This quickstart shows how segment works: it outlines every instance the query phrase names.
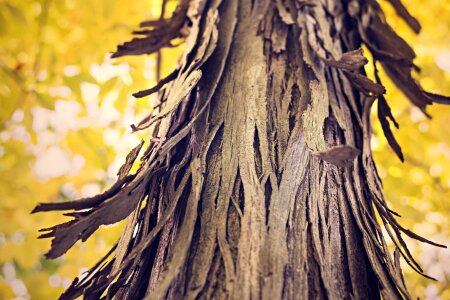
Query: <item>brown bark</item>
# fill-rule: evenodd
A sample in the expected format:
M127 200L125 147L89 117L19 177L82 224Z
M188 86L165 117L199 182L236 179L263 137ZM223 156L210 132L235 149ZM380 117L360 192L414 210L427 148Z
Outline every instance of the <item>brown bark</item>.
M359 48L364 42L389 73L397 76L395 81L422 110L432 102L448 102L447 98L424 92L411 77L413 51L386 23L376 1L295 1L198 0L182 1L172 19L145 23L154 29L141 32L149 36L122 45L116 55L151 53L159 49L162 43L189 31L186 42L186 53L176 71L155 88L141 94L146 95L164 87L162 109L133 128L140 130L151 127L154 136L137 173L127 175L143 144L133 150L119 173L119 181L111 190L95 198L59 204L40 204L34 211L74 209L74 220L49 229L42 237L54 237L48 258L64 254L79 239L86 240L100 225L113 223L128 216L126 229L117 245L83 280L74 282L61 298L72 299L82 294L88 299L96 299L104 295L121 299L348 299L409 298L399 267L400 253L419 273L423 273L409 253L400 233L431 243L401 227L384 201L370 148L370 109L375 99L379 99L379 116L391 145L398 146L389 128L390 113L380 81L374 82L367 78L362 67L367 63ZM397 246L393 260L387 248L375 215L380 217ZM418 26L398 0L392 2L414 28Z

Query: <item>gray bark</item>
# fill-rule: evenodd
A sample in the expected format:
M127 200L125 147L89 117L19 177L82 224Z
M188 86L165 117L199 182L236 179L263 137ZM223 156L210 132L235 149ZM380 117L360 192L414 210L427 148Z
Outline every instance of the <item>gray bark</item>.
M370 109L377 97L381 107L379 114L387 137L401 158L401 153L389 129L390 112L383 96L384 88L366 77L362 67L367 61L358 49L364 42L390 73L406 72L398 81L401 89L409 88L412 67L410 49L387 25L375 1L281 1L211 0L207 1L182 1L169 26L150 33L148 38L121 45L116 55L151 53L156 51L151 39L168 30L188 31L185 56L181 59L179 68L155 89L137 95L146 95L165 86L161 99L166 102L159 112L138 124L135 131L151 127L154 136L137 173L128 174L142 144L131 152L120 172L118 183L101 196L62 204L40 204L35 211L75 209L74 220L50 229L42 237L55 237L47 257L56 257L64 253L79 239L87 239L101 224L111 224L128 216L126 229L117 245L83 280L74 282L61 298L72 299L82 294L88 299L96 299L103 295L124 299L379 299L381 294L386 299L409 298L399 267L400 253L417 271L422 272L409 253L400 233L431 243L401 227L385 204L370 148ZM392 260L375 215L380 217L398 247ZM448 101L445 97L427 94L414 82L415 101L421 93L436 102ZM427 102L422 100L417 105L424 109Z

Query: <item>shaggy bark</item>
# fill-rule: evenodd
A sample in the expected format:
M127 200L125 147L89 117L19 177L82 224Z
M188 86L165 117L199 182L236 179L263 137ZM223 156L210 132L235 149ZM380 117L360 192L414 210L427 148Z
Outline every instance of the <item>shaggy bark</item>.
M376 73L374 82L366 77L363 67L367 62L360 47L365 44L375 59L375 68L380 63L392 79L423 112L431 102L448 103L448 98L425 92L412 77L414 52L388 25L379 6L374 0L352 1L186 0L181 2L171 19L142 23L150 29L136 32L142 36L120 46L114 56L154 53L178 37L186 37L186 51L177 69L154 88L134 94L139 97L161 90L161 109L132 128L136 131L151 127L152 137L136 174L128 174L143 144L133 150L120 170L118 182L102 195L70 202L39 204L34 211L71 210L72 221L44 230L42 237L53 237L52 247L46 257L54 258L63 254L78 240L86 240L99 226L114 223L128 217L125 230L117 245L81 280L76 279L61 299L73 299L83 294L86 299L110 298L125 299L370 299L393 299L410 298L405 286L399 264L400 254L419 273L424 274L411 256L402 238L402 234L436 245L397 224L394 212L387 207L370 149L370 108L378 98L378 115L389 143L402 160L403 155L390 129L390 121L397 125L383 96L384 89ZM416 32L421 26L405 9L400 1L392 0L393 6ZM397 247L392 259L375 216L381 220Z

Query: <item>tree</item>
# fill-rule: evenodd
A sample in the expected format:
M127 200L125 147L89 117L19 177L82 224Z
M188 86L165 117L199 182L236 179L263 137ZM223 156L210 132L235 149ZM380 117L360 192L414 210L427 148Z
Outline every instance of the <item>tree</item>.
M377 2L373 0L359 1L192 1L182 0L171 18L141 23L146 29L136 32L140 37L120 46L114 56L149 54L171 45L180 37L185 38L186 50L177 69L153 88L135 94L140 98L159 91L161 102L159 111L140 122L133 130L152 128L152 136L136 173L129 173L143 146L143 142L131 151L119 172L117 182L103 194L90 198L67 202L40 204L33 211L74 210L68 214L73 220L44 230L43 238L54 238L47 258L61 257L77 240L86 240L100 226L114 223L128 217L126 228L118 244L82 279L76 279L61 298L74 299L82 294L88 299L96 299L104 295L127 299L262 298L266 299L343 298L409 298L403 279L399 261L401 255L418 272L426 276L409 252L401 234L442 247L402 227L386 204L370 149L371 126L369 115L373 103L377 102L379 119L388 142L402 161L404 156L390 129L391 124L397 125L390 111L377 70L380 64L400 90L425 113L426 106L435 103L449 104L450 98L425 92L412 77L414 52L387 23ZM398 13L416 33L421 27L398 0L390 0ZM364 66L368 61L363 55L362 45L371 52L375 69L374 82L365 74ZM387 247L377 217L396 245L393 260Z

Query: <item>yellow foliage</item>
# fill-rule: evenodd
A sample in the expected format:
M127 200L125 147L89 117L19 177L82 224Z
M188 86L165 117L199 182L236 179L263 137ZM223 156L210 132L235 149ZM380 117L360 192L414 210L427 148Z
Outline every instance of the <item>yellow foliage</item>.
M2 279L0 279L0 298L3 299L9 299L14 297L15 295L15 294L12 289L12 288L7 282Z

